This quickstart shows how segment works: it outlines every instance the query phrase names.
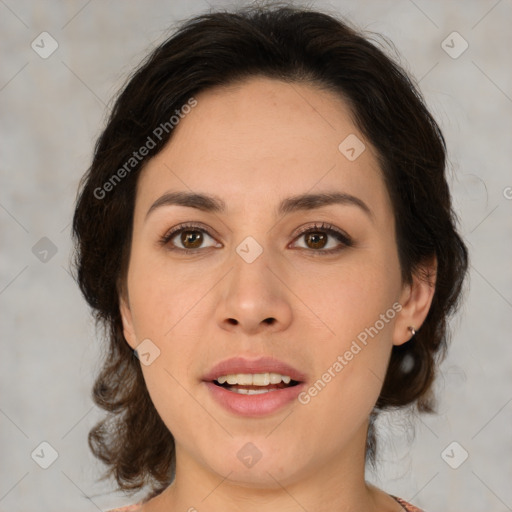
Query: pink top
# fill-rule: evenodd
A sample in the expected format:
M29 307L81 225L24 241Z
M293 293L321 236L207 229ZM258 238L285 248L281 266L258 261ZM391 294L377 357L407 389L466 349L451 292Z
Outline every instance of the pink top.
M406 512L423 512L422 510L407 502L401 498L391 495L389 495L393 498L401 505ZM141 512L142 502L137 504L132 505L122 508L113 509L107 512Z
M142 502L138 504L130 505L125 507L113 509L106 512L139 512L141 509Z

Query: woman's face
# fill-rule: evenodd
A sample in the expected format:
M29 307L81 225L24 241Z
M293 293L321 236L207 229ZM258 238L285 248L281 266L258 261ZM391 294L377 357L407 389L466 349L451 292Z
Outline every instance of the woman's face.
M355 126L345 103L335 95L307 85L254 77L238 86L207 91L196 96L197 104L178 124L169 144L147 164L138 181L126 299L121 303L126 340L139 351L146 384L157 411L175 438L178 463L251 485L285 485L349 458L363 458L367 421L382 386L392 347L410 340L409 325L420 327L432 299L422 285L405 286L401 281L392 208L374 150ZM251 388L245 374L230 391L210 381L228 374L294 373L269 363L250 366L259 357L270 357L297 370L298 386L269 391L259 375ZM178 205L161 197L173 193L213 195L225 208L212 211L198 202ZM249 366L225 368L211 375L213 366L234 357L242 358ZM294 201L303 194L340 194L334 203L316 198ZM166 236L183 222L187 224L185 231ZM247 395L248 388L267 392Z

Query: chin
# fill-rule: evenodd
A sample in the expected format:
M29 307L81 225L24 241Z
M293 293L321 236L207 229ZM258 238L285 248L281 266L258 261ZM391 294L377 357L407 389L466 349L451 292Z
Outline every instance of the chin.
M233 456L225 456L230 449L214 455L213 460L209 461L207 456L205 459L211 470L232 482L242 486L256 488L261 487L270 488L274 487L280 489L284 483L291 483L298 478L302 465L293 451L287 450L287 456L280 456L267 440L265 447L263 441L258 445L262 448L257 448L258 442L253 443L250 441L237 443L237 448L232 451ZM267 456L264 453L268 450Z

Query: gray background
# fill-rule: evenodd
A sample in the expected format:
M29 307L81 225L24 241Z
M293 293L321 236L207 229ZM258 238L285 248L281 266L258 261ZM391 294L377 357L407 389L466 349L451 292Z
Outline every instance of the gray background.
M109 101L130 71L177 21L210 8L205 1L37 1L0 0L1 67L0 72L1 137L0 142L0 297L2 352L0 363L0 511L95 511L137 500L112 493L113 486L94 483L102 468L87 450L86 433L100 416L90 398L90 389L99 364L99 344L85 304L70 274L70 223L78 181L90 162L93 144L101 130ZM410 420L403 414L382 417L380 471L367 477L387 490L433 512L488 512L512 510L512 388L511 384L512 278L512 188L511 163L512 81L510 62L512 7L511 0L459 1L388 0L354 1L311 2L314 6L349 17L359 28L384 34L394 42L402 57L402 63L418 80L429 105L444 130L450 153L450 178L461 229L472 254L470 284L462 312L451 322L455 330L451 351L438 382L439 414ZM58 452L58 459L45 471L30 456L43 440ZM43 60L30 46L46 30L60 45L51 56ZM457 59L447 55L441 43L456 30L470 45ZM444 454L451 464L460 463L463 448L470 456L455 470L446 463L441 454L454 441L460 444ZM453 52L461 49L462 40L447 40ZM38 450L40 462L48 461L49 449ZM210 2L213 7L230 6L229 2Z

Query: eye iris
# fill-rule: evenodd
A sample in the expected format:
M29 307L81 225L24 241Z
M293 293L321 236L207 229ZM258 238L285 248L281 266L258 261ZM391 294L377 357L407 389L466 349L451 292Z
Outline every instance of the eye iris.
M190 230L183 230L180 235L181 242L186 249L197 249L203 244L203 233L199 230ZM313 249L320 249L325 247L327 241L328 235L320 231L305 233L306 244Z
M325 247L326 239L327 239L326 235L321 233L315 232L311 233L306 234L306 243L312 242L313 246L312 248L316 249Z
M184 247L189 248L196 248L200 246L203 240L202 241L203 236L201 232L196 230L188 230L190 231L185 231L181 233L181 241Z

